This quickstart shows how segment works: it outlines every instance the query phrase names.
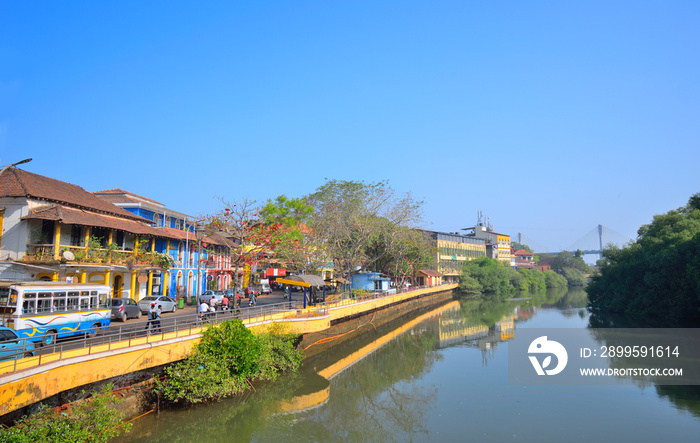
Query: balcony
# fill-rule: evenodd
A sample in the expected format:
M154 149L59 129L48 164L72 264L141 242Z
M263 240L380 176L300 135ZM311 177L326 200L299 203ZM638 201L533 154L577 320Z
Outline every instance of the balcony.
M92 248L77 246L58 245L58 259L54 258L55 244L27 244L27 254L20 261L36 263L44 263L48 264L67 263L102 264L113 265L154 267L168 269L173 266L174 260L167 254L155 252L145 252L112 248ZM67 250L71 254L66 254Z

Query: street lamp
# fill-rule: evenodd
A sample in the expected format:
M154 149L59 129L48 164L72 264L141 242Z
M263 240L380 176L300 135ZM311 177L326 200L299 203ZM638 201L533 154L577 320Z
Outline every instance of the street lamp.
M0 170L0 175L5 172L5 170L11 167L12 167L32 161L32 158L28 158L15 163L9 165Z
M198 242L197 255L197 277L196 300L196 304L199 304L201 293L201 289L202 287L200 282L201 278L200 273L200 269L202 256L201 251L201 243L205 233L204 227L199 223L195 223L195 235Z

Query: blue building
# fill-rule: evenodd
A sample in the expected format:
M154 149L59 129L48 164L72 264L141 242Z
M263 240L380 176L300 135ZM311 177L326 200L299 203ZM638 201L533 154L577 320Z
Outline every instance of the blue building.
M358 273L352 276L351 287L354 290L381 291L388 291L390 288L390 278L385 278L380 276L380 273L370 272Z
M200 283L200 293L207 289L207 274L212 268L211 263L224 265L226 260L221 260L214 256L214 252L219 252L226 257L231 255L222 250L219 239L208 241L208 237L204 239L201 255L197 249L198 241L195 235L192 217L186 214L167 209L163 204L151 199L116 188L93 193L97 196L136 215L152 221L152 226L163 231L163 236L154 238L153 251L167 254L174 260L174 265L166 270L155 270L153 282L152 294L160 295L192 297L196 292L198 279ZM208 257L208 251L212 252L212 257ZM198 270L198 261L200 265Z

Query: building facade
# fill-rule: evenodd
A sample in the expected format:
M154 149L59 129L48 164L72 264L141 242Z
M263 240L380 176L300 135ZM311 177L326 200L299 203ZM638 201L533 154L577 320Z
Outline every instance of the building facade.
M506 264L511 265L511 240L509 235L495 232L494 233L492 225L486 226L482 224L477 224L477 226L467 228L463 228L463 230L470 231L466 235L474 238L483 239L486 243L486 254L489 258L496 259Z
M171 240L169 234L151 226L151 221L116 206L75 185L10 167L0 175L0 211L2 215L0 230L0 279L29 281L42 280L108 284L112 289L113 295L139 299L152 293L156 282L155 277L169 267L169 258L156 250L156 243Z
M437 256L435 262L438 265L436 270L441 276L442 283L458 283L461 272L461 268L466 262L475 258L486 256L486 240L482 238L478 238L458 233L430 231L422 231L426 233L431 242L431 246L435 248Z
M123 209L152 222L154 228L167 234L155 241L155 250L174 259L172 267L159 273L155 280L157 284L154 288L154 293L168 295L172 297L191 297L195 295L199 284L199 293L209 289L224 290L230 287L232 279L231 272L231 256L234 244L218 233L203 234L200 240L196 237L194 218L189 215L166 208L163 204L152 199L117 188L93 193L97 196ZM199 249L201 239L201 252Z

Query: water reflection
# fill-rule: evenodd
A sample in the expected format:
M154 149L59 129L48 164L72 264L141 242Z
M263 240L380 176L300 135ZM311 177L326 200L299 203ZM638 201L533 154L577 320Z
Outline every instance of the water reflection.
M456 440L464 441L475 429L482 433L473 434L479 440L501 440L517 433L525 439L539 440L541 436L533 426L534 414L546 414L556 426L543 441L560 441L573 435L593 437L576 417L587 415L577 405L595 410L606 408L606 391L597 388L573 389L570 398L566 387L557 387L557 391L541 387L529 391L507 385L505 349L520 327L533 320L555 315L580 327L580 318L587 319L585 290L560 290L514 300L460 300L448 296L381 311L343 323L321 333L307 335L302 342L306 356L301 372L280 377L276 382L261 384L243 396L186 410L167 411L137 421L132 432L123 441L392 441ZM683 387L661 386L656 388L660 398L669 399L680 410L699 416L698 390ZM620 399L610 407L619 409L626 404ZM557 402L563 402L569 409L557 407Z

